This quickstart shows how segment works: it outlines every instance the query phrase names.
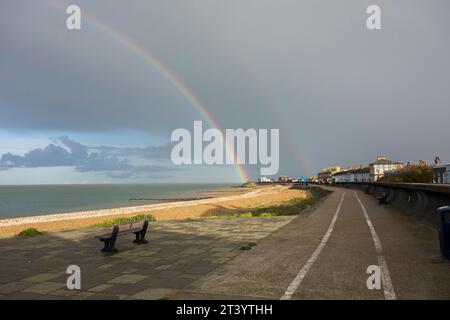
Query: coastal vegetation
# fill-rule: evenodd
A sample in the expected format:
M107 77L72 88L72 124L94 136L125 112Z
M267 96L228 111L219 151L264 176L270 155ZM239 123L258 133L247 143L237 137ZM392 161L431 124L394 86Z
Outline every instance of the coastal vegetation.
M156 221L156 219L153 215L149 214L141 214L131 217L121 217L113 219L108 221L104 221L100 223L93 225L96 227L107 227L121 224L137 222L143 220Z
M252 249L252 247L256 246L256 243L255 242L251 242L245 245L242 245L240 248L241 251L247 251Z
M403 169L397 170L392 173L388 173L383 177L378 180L382 182L407 183L431 183L433 180L433 170L431 166L427 165L412 165Z
M218 215L210 215L210 217L239 218L264 217L297 215L317 203L322 198L330 193L330 191L316 187L312 187L307 190L307 197L298 197L288 201L278 204L254 206L239 210L235 209L225 209Z
M28 237L42 234L43 233L36 228L32 227L24 230L19 233L18 236L23 237Z

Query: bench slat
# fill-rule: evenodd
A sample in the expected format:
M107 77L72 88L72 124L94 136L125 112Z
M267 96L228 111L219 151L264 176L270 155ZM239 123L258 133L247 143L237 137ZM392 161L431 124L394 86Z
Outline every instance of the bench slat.
M142 230L143 225L139 227L135 226L137 227L133 226L131 229L129 224L128 227L129 228L123 228L121 229L119 225L119 229L118 236L132 233L138 232ZM103 239L107 239L111 237L112 235L113 228L108 232L100 235L96 235L95 238ZM122 226L124 226L123 224Z
M141 230L143 228L131 228L133 229L119 230L118 234L127 234L137 232ZM112 232L112 229L111 232L95 236L97 238L104 236L109 236L107 235L111 236Z

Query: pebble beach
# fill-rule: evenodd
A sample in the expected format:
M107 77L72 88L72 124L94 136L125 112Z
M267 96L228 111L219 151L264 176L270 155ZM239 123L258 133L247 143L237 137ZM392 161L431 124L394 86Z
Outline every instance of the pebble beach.
M221 211L235 208L240 210L259 205L280 203L300 196L306 196L306 192L299 190L291 190L285 187L279 186L271 186L269 187L260 187L238 188L234 190L225 192L216 191L210 194L210 198L205 199L186 201L177 201L147 205L111 209L64 213L37 216L6 219L0 220L0 237L6 237L15 235L26 228L33 227L46 232L80 228L89 226L119 217L128 217L140 214L151 214L158 220L175 220L216 216L221 214Z

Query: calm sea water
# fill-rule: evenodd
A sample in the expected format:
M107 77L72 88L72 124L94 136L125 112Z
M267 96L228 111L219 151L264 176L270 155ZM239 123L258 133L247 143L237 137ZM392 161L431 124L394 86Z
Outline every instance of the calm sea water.
M5 218L42 215L54 213L61 213L132 206L144 205L159 202L154 200L130 200L134 199L172 199L201 197L203 191L221 189L231 186L223 184L135 184L117 185L56 185L34 186L0 186L0 219Z

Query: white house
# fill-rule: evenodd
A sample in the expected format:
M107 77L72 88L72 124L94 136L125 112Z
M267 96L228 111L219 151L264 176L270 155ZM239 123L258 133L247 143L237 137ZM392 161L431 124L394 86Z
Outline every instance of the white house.
M375 182L379 179L383 177L386 172L397 170L403 168L403 163L389 160L386 159L386 157L381 155L377 157L377 161L374 162L369 164L370 172L370 181Z
M349 178L349 174L348 171L344 170L346 171L342 171L334 173L333 173L331 177L331 181L334 183L339 183L350 182L346 180L350 179Z
M365 167L351 171L351 174L350 179L354 182L369 182L371 181L370 172L370 168L368 167Z
M434 179L433 180L434 183L443 183L450 184L450 163L446 164L436 164L432 166L433 168Z
M332 180L334 183L355 182L367 182L371 181L370 178L370 168L368 167L362 167L364 168L360 168L351 170L346 170L332 174Z
M258 181L260 183L269 183L273 182L271 179L264 176L263 176L259 178Z

